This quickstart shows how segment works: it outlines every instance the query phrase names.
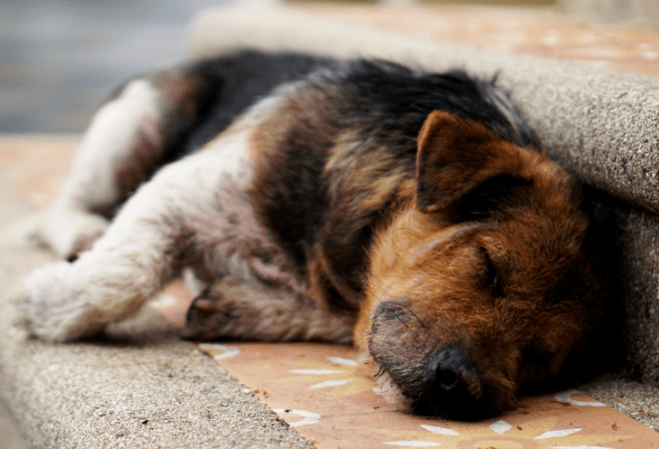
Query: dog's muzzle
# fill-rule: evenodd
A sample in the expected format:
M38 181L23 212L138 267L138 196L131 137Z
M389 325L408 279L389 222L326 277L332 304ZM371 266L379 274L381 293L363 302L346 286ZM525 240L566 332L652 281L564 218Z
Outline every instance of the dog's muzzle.
M381 302L374 312L369 345L370 352L374 359L409 401L414 412L423 415L430 415L457 420L473 420L483 418L486 414L491 402L487 397L487 390L484 386L475 363L466 350L457 345L450 345L436 348L437 341L429 335L428 329L424 328L406 304L392 301ZM413 342L409 346L403 342Z
M432 356L427 362L426 367L425 374L429 388L439 391L444 395L462 396L468 394L469 386L465 378L466 374L473 369L473 363L459 348L447 348Z
M482 396L481 384L473 362L469 356L458 347L450 347L441 350L429 357L425 365L425 381L419 390L418 401L413 405L418 413L443 415L453 419L467 420L479 418L482 414L482 406L479 402Z

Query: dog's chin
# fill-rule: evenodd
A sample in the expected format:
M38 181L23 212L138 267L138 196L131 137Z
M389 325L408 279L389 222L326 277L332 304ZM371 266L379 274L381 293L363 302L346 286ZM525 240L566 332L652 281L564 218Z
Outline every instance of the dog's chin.
M413 403L402 391L395 382L393 378L386 372L384 372L376 378L374 392L395 406L397 410L409 413L414 413L414 408Z
M478 400L469 396L457 398L444 398L432 392L416 393L405 392L399 386L391 375L385 372L377 377L374 392L395 406L398 411L424 416L429 416L456 421L475 421L487 418L500 413L501 410L494 410L492 402L483 398Z

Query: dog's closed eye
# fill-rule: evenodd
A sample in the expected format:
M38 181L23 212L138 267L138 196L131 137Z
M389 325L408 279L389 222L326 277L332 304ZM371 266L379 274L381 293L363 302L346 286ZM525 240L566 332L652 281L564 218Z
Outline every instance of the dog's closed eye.
M501 280L500 275L498 270L494 264L487 250L482 247L478 247L483 255L485 262L485 273L484 282L485 286L489 289L491 294L494 298L498 298L502 297L504 293Z

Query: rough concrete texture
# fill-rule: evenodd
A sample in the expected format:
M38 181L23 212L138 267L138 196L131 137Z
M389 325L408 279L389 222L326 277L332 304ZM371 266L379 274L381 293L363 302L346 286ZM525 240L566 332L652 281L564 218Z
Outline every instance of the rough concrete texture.
M387 32L367 25L360 26L319 19L308 12L279 7L269 10L241 10L221 8L210 10L198 16L191 30L192 47L198 57L215 55L246 47L268 50L295 50L339 57L367 56L391 59L429 70L438 71L461 67L476 75L492 77L498 74L497 83L509 94L537 135L540 145L551 157L584 182L604 192L621 203L615 213L621 257L619 270L621 281L627 356L629 363L644 380L656 382L659 371L659 314L659 267L656 212L659 212L659 125L659 78L600 68L586 64L533 56L485 50Z
M659 27L659 3L655 0L561 0L559 3L561 10L570 16L584 20L608 23L620 24L657 30Z
M592 397L646 425L659 432L659 392L656 386L642 384L618 374L610 373L601 376L595 380L579 386L579 389Z
M623 296L622 312L626 355L632 373L639 375L643 380L659 384L659 223L659 217L642 211L617 206L614 210L614 218L618 232L617 242L621 258L619 269L622 275L620 279L620 290Z
M309 448L313 447L230 375L191 344L181 341L167 322L149 308L137 319L113 329L105 340L71 345L53 345L25 338L25 333L14 326L9 299L17 290L19 280L31 270L52 260L52 256L42 249L14 246L5 233L0 243L0 394L10 410L30 448L176 448L183 447L206 448ZM0 180L0 227L21 216L30 208ZM8 434L0 436L0 447L7 442Z
M2 436L2 440L0 443L0 449L27 449L27 445L18 430L17 424L13 416L9 412L4 404L0 402L0 435Z

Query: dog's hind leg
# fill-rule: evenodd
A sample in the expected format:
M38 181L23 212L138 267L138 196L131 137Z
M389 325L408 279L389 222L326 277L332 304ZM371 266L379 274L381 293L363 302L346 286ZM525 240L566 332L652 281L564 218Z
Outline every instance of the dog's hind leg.
M192 75L181 70L172 70L157 73L147 78L134 79L116 91L95 115L83 138L72 163L69 175L55 201L46 213L38 236L54 250L59 257L72 259L81 251L89 249L94 241L104 232L117 209L133 191L163 164L176 157L181 150L182 137L192 128L201 105L205 86Z

